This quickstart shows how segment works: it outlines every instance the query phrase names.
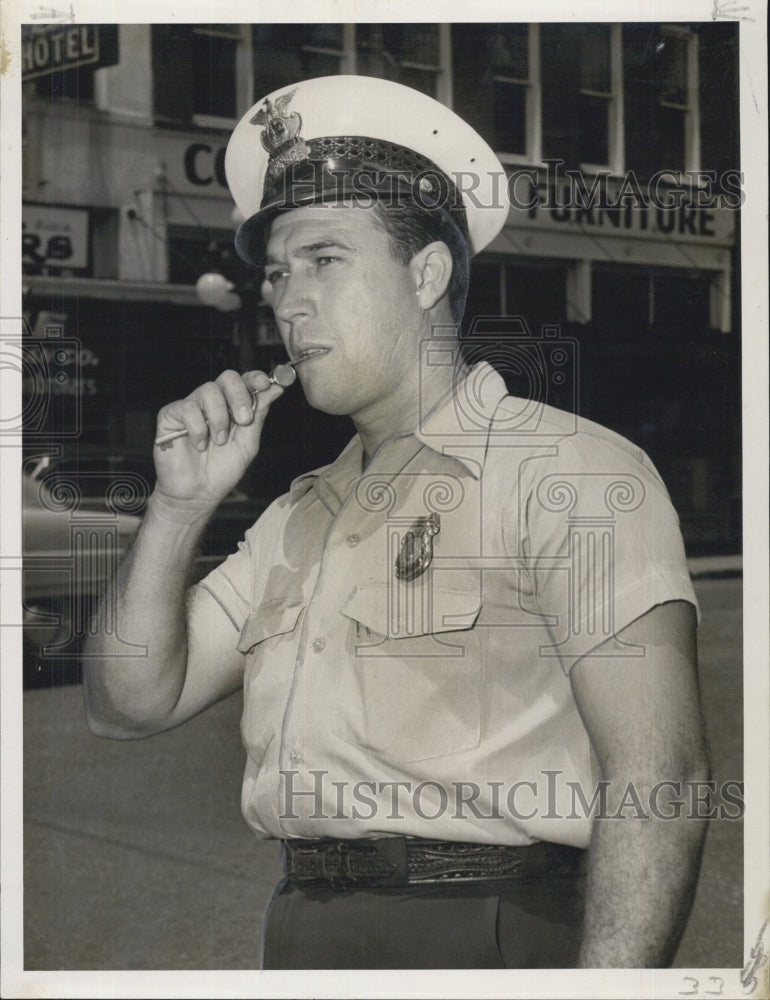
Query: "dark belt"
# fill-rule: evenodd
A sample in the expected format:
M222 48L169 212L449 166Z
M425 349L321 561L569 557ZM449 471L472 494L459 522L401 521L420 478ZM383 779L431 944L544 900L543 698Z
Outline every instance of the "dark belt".
M346 840L330 839L315 840L295 839L282 841L282 861L289 884L299 885L325 885L338 889L380 887L384 888L412 885L518 879L578 872L585 851L570 846L544 842L522 847L441 841L400 837Z

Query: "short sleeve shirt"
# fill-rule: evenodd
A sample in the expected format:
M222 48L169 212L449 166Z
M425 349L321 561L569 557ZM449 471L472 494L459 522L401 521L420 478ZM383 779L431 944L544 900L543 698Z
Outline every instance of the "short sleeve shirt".
M261 837L352 838L395 835L517 845L542 840L588 846L596 763L570 688L569 671L582 656L625 655L644 666L643 651L613 637L655 605L678 599L695 604L676 514L654 465L641 450L605 428L558 410L508 395L500 374L483 362L411 433L386 440L364 470L362 444L356 436L332 465L300 477L259 519L236 552L202 582L233 622L232 641L246 658L242 734L247 756L241 803L246 820ZM425 548L427 567L413 579L399 579L395 566L404 558L410 530ZM439 530L431 538L424 530L428 517Z

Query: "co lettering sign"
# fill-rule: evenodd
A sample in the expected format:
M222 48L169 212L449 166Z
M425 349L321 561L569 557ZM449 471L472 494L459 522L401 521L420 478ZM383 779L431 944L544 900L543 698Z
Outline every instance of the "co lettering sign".
M185 180L195 188L216 187L227 189L227 184L224 166L226 146L215 147L205 142L192 142L185 148L183 159L183 167Z

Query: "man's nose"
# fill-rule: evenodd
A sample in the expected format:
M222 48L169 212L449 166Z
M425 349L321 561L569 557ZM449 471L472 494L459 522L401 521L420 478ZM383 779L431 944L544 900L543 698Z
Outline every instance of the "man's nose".
M306 276L300 272L290 273L273 292L274 306L274 311L277 317L283 321L290 322L300 316L312 314L315 309Z

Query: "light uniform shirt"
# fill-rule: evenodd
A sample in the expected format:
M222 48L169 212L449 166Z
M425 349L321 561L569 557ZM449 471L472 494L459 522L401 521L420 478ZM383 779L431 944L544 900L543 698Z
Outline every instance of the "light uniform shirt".
M589 741L572 696L568 672L577 660L598 650L633 657L644 670L643 651L610 638L658 603L682 599L695 604L677 520L661 478L643 452L612 432L567 413L507 395L503 379L482 362L447 400L421 419L418 432L386 439L364 471L362 443L356 436L333 464L301 477L263 514L235 553L202 582L233 621L233 641L246 658L242 734L247 753L242 802L245 819L262 837L349 838L396 835L517 845L541 839L587 847L597 772ZM407 531L433 512L439 517L429 568L411 581L396 579L396 563Z

